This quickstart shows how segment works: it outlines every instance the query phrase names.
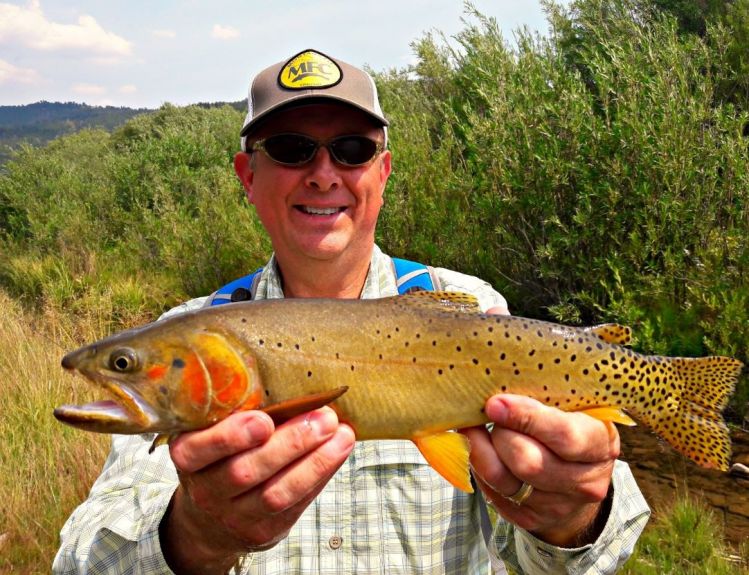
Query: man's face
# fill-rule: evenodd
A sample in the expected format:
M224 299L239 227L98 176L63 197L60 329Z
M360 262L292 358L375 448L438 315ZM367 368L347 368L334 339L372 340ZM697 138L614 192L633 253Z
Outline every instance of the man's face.
M391 170L390 151L381 152L372 162L360 167L347 167L334 162L327 149L321 146L311 162L296 167L277 164L261 151L255 151L251 162L246 154L238 154L235 163L236 171L246 190L249 201L253 204L272 241L274 249L281 262L297 260L301 257L317 260L334 260L342 255L368 258L372 248L376 223L383 200L383 192ZM267 121L248 143L248 147L257 140L280 133L294 133L307 135L318 141L326 141L337 136L358 134L383 142L383 131L372 123L365 114L348 106L332 104L314 104L280 112Z

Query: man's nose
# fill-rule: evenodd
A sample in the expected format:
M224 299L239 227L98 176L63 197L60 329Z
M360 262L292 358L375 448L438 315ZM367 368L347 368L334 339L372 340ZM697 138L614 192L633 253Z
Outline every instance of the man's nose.
M308 174L304 181L309 187L322 192L327 192L339 186L341 182L340 171L340 167L336 165L328 149L322 146L317 151L308 168Z

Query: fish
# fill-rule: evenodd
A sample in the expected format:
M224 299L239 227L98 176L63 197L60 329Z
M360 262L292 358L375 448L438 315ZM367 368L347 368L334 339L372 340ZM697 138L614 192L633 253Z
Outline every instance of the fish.
M640 354L629 348L631 328L614 324L580 328L516 316L483 314L475 297L464 293L421 291L399 296L370 300L320 299L287 299L240 302L196 310L113 335L64 355L61 365L102 387L112 399L81 405L62 405L53 412L59 421L87 431L123 434L158 433L152 449L179 433L205 428L238 411L258 409L267 412L277 424L307 411L328 405L354 430L357 440L410 439L437 472L460 490L471 492L468 439L455 430L489 423L484 407L488 398L499 393L521 394L565 411L580 411L603 421L632 425L639 421L700 466L727 471L731 455L730 435L722 414L744 364L730 357L683 358Z

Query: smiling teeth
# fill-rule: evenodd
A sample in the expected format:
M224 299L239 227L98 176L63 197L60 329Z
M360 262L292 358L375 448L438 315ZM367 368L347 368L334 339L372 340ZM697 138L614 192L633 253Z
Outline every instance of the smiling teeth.
M338 212L340 210L337 208L315 208L306 206L302 206L302 210L306 213L317 215L332 215Z

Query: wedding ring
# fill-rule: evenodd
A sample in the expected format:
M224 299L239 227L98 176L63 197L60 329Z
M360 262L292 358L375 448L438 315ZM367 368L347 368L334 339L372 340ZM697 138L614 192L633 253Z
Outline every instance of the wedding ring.
M519 506L523 504L533 492L534 487L525 481L522 485L517 492L509 496L505 496L505 498L511 501L515 504Z

